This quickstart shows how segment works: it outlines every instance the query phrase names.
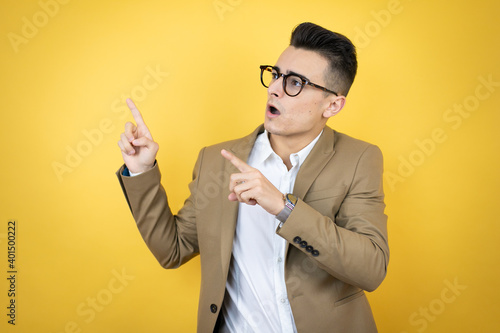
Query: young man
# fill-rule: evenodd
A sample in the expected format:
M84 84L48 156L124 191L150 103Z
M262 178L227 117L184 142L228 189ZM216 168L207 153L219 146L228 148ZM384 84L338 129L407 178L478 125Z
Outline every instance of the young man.
M127 123L119 144L125 164L117 174L142 237L161 265L166 268L176 268L200 253L202 279L198 315L198 332L376 332L376 326L364 291L375 290L385 277L389 258L384 197L382 186L382 154L377 147L337 132L326 126L327 120L342 110L357 69L355 48L347 38L311 23L303 23L293 30L290 47L285 49L274 66L261 66L261 82L268 90L264 124L247 137L204 148L199 155L189 187L191 194L177 215L171 213L155 159L158 148L133 101L127 101L137 124Z

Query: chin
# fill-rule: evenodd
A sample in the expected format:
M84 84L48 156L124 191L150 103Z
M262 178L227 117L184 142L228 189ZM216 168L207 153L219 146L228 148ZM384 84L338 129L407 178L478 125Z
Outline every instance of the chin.
M280 136L286 135L286 131L282 129L276 127L271 124L264 123L264 127L269 134Z
M274 127L272 123L271 125L267 119L264 123L264 127L267 132L271 134L275 134L275 125Z

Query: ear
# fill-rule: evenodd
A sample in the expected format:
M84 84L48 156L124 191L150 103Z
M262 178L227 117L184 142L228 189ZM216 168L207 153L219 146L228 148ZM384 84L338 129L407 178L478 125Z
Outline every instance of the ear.
M324 118L329 118L336 115L337 114L342 110L345 104L346 100L345 96L332 96L332 98L327 102L329 103L327 107L323 113Z

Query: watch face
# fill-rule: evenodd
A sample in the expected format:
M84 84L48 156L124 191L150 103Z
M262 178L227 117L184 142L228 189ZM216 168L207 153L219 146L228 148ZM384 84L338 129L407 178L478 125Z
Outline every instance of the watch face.
M295 205L298 199L292 194L290 193L286 195L287 200L291 202L294 206Z

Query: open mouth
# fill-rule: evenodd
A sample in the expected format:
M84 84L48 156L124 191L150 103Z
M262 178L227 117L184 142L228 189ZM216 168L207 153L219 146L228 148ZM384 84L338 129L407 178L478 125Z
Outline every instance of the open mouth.
M273 115L280 115L280 111L275 107L274 106L269 104L268 107L269 112Z

